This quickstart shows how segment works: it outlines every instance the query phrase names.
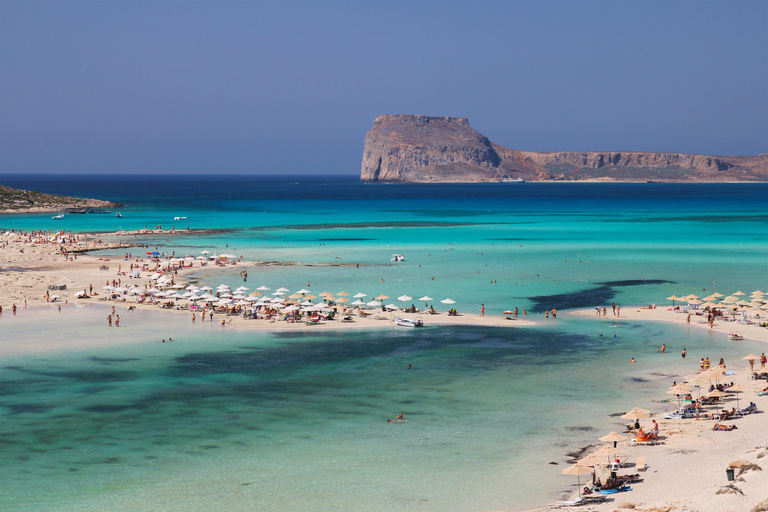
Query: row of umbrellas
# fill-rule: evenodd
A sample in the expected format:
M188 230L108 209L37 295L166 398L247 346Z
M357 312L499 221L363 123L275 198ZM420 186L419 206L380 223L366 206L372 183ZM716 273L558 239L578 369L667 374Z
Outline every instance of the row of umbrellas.
M250 289L244 286L238 287L232 294L230 285L222 284L217 287L216 294L212 294L213 288L208 286L198 287L194 285L185 286L180 284L169 286L167 290L162 289L166 283L170 283L171 278L165 275L157 273L150 276L160 288L153 287L147 290L136 287L119 287L105 286L104 289L118 293L132 295L139 295L147 293L157 297L188 300L193 301L204 300L208 302L217 301L217 305L249 305L255 302L276 304L286 302L286 294L291 290L282 287L273 292L274 298L267 297L262 292L272 291L268 287L262 286L247 296L244 294ZM293 300L302 299L301 305L327 307L326 303L315 304L310 301L318 296L308 295L311 290L301 289L287 297ZM350 306L363 306L378 307L383 305L382 301L390 298L385 295L379 295L374 300L367 302L361 300L368 295L359 293L351 297L356 299ZM350 294L342 291L335 296L329 292L318 294L325 300L329 300L339 303L349 302ZM397 300L404 302L411 301L412 297L403 294ZM448 305L456 303L448 297L440 302ZM428 296L424 296L417 300L428 302L434 300ZM389 309L400 309L395 304L384 306ZM197 292L208 292L201 295ZM185 294L180 292L186 288Z
M678 301L686 301L691 305L699 305L703 307L746 306L768 310L768 298L764 292L757 290L750 295L751 300L747 301L741 297L747 296L744 292L738 291L729 296L718 293L714 293L706 297L702 298L694 294L683 296L672 295L666 299L673 302ZM722 298L719 303L713 301Z

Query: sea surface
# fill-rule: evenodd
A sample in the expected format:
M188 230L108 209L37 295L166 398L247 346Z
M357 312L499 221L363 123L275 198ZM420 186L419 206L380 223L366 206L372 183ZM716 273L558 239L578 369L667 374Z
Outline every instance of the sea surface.
M192 277L197 283L325 291L388 297L387 304L406 294L445 311L449 297L460 312L495 314L518 306L537 326L512 328L434 327L425 328L266 333L189 323L187 316L151 311L122 312L120 330L106 327L103 308L75 306L3 314L0 323L0 510L241 510L334 511L341 510L470 511L524 508L554 501L576 486L576 478L560 474L571 453L622 425L616 415L636 406L665 411L666 387L697 370L699 357L724 358L735 369L745 354L766 350L760 342L728 342L724 335L693 327L623 321L610 314L612 301L626 308L665 303L668 295L768 291L768 184L473 184L421 185L367 184L348 177L204 176L5 176L0 185L123 202L122 219L110 214L0 216L0 230L59 229L83 233L174 227L191 233L162 238L120 237L174 254L227 253L273 264L251 268L244 283L237 266L222 270L207 267ZM98 348L59 351L56 341L73 337L98 341ZM567 315L567 309L604 306L610 310L607 319ZM13 347L36 344L50 342L50 352L11 356ZM112 267L125 262L116 252L106 253ZM543 315L553 306L559 313L556 321ZM409 421L388 424L400 412ZM405 262L391 262L392 254L404 254ZM149 249L133 247L132 257Z

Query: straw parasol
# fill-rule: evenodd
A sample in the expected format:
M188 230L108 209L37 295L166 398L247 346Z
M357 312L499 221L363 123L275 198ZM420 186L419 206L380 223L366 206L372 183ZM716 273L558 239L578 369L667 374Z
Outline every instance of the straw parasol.
M673 295L669 297L667 297L667 300L671 300L673 302L673 306L675 305L674 302L677 300L684 300L680 297L675 296L677 295Z
M579 496L581 496L580 475L585 474L591 474L593 471L593 469L585 466L574 465L566 468L562 470L562 474L577 475L577 479L579 490Z
M648 417L650 410L641 409L637 407L635 407L620 417L623 419L633 419L635 420Z
M749 390L738 384L735 384L735 385L728 387L727 392L732 393L730 392L736 393L737 404L737 408L741 409L740 408L739 399L739 393Z
M622 435L615 432L611 432L611 433L607 435L600 438L599 439L599 440L607 442L613 441L614 445L614 449L616 446L618 441L626 440L630 438L627 437Z
M375 300L385 300L389 298L388 296L382 294L376 297L375 296Z
M341 293L340 291L337 295L341 297L347 297L351 294L349 294L343 291Z
M600 464L604 464L605 462L602 457L596 456L595 454L591 454L579 460L576 463L577 466L586 467L592 467L596 466Z
M742 296L746 295L746 294L740 291L738 291L734 293L733 296Z

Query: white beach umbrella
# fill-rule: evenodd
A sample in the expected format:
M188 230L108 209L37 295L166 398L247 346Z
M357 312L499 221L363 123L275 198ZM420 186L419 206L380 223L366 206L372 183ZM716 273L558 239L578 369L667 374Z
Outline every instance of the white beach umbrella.
M199 252L204 255L210 254L210 251L205 250L203 251Z
M276 297L271 300L272 303L281 303L284 301L283 297Z
M389 304L385 306L386 309L391 311L398 310L399 312L400 308L399 307L393 304Z
M271 289L265 286L261 286L256 290L263 291L268 291Z
M358 299L358 300L351 303L350 304L350 305L355 306L364 306L365 304L363 301Z
M361 293L355 294L353 298L357 298L360 299L365 297L368 295Z
M201 287L200 290L205 291L210 291L214 290L212 288L208 286L203 286L205 287Z
M290 290L283 287L279 288L276 291L281 293L285 293L289 291L291 291Z
M404 301L403 302L412 300L412 297L407 295L402 295L396 300L400 301Z
M305 289L304 289L300 289L302 290L299 290L295 293L304 294L310 293L310 291Z
M277 296L281 296L285 295L285 293L278 290L278 291L272 293L272 295Z
M373 300L373 301L368 302L367 305L368 306L374 307L381 306L382 304L381 302Z

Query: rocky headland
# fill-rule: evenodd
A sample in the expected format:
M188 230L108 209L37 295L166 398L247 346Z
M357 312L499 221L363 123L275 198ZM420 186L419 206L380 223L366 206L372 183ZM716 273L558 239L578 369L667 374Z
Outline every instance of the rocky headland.
M415 182L489 182L507 180L542 181L709 182L768 182L768 154L753 156L713 156L673 153L620 152L552 152L546 153L523 151L502 147L470 127L467 118L443 117L432 117L420 115L384 115L376 118L373 127L366 135L360 180L367 181Z
M123 207L122 204L102 200L55 195L23 190L0 185L0 214L21 213L44 213L68 211L75 209L84 209L89 208L98 209Z

